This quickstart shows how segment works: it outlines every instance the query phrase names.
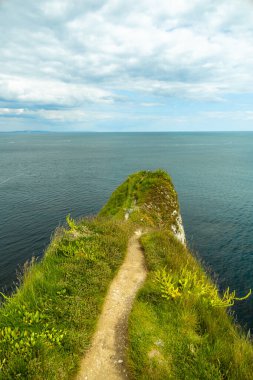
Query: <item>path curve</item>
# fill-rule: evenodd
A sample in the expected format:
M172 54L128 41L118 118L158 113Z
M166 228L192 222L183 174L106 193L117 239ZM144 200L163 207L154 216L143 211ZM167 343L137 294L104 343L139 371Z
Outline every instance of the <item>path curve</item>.
M146 273L143 253L139 241L141 233L139 229L129 241L126 257L116 276L113 280L109 289L97 327L92 342L91 347L82 361L77 380L103 380L108 379L113 380L128 379L124 359L127 340L127 324L133 301L138 290L146 277Z

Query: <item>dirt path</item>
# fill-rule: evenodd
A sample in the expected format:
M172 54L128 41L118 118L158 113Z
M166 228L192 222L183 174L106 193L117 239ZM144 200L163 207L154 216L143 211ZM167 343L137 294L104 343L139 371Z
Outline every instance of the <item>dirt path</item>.
M127 324L129 314L131 310L132 303L139 288L146 277L146 273L143 254L138 240L142 231L136 231L134 236L130 240L125 260L113 281L108 292L92 343L91 347L82 362L80 371L76 380L110 380L127 379L127 375L124 360L124 354L126 346Z

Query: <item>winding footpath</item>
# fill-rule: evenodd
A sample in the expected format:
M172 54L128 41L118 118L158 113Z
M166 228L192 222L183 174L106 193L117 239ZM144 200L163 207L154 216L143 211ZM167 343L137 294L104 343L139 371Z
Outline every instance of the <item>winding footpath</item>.
M82 361L77 380L116 380L128 378L124 361L127 342L127 324L133 301L138 290L146 277L146 272L143 253L139 241L141 232L139 229L130 240L125 259L116 276L112 282L105 300L102 312L98 322L97 328L92 341L91 347Z

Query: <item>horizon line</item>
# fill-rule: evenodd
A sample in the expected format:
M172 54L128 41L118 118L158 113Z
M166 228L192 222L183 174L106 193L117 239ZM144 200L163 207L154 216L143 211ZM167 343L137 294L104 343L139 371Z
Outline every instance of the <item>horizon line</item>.
M89 134L96 133L149 133L253 133L253 131L251 130L219 130L221 131L215 130L216 131L210 130L201 131L195 130L175 131L121 131L56 131L38 130L40 131L32 130L25 130L17 131L19 130L14 130L12 131L0 131L0 134L9 134L7 133L14 134L46 134L71 133L75 134L82 133L86 134L85 133Z

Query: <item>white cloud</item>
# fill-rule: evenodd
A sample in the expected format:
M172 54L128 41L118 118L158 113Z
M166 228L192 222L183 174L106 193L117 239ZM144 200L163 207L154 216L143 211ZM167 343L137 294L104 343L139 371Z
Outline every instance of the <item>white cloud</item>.
M74 106L84 102L105 103L112 103L114 97L112 93L97 87L82 84L68 83L55 80L50 80L12 76L6 76L0 75L0 96L5 98L6 100L10 100L14 99L19 102L27 103L59 105Z
M53 107L58 116L57 106L65 106L65 120L74 115L69 108L73 107L77 117L87 104L102 105L116 105L123 100L132 104L132 97L137 96L142 104L154 104L154 99L148 100L139 98L143 96L184 99L196 101L221 101L229 94L252 93L253 83L253 3L249 0L228 2L224 0L185 0L157 2L156 0L89 0L85 1L77 0L23 1L13 0L0 3L0 97L7 107L9 102L18 102L17 109L33 105L40 106L43 113L45 105Z
M71 108L69 109L42 109L20 108L0 108L0 117L6 117L10 116L17 117L30 117L34 118L60 122L90 122L96 120L96 121L110 119L114 116L107 113L102 112L88 111L84 111L80 109Z
M23 115L25 111L23 108L16 109L10 108L0 108L0 116L17 115Z
M241 111L234 110L236 111L219 111L203 112L203 116L208 118L215 119L234 120L245 121L249 121L253 120L253 111Z
M163 106L166 104L155 102L144 102L140 104L141 106L146 107L156 107Z
M84 111L79 109L57 110L48 110L43 109L36 111L32 111L32 114L40 117L41 118L54 121L65 122L89 122L102 120L111 119L111 115L107 113L99 112ZM31 111L27 111L30 112L31 115Z

